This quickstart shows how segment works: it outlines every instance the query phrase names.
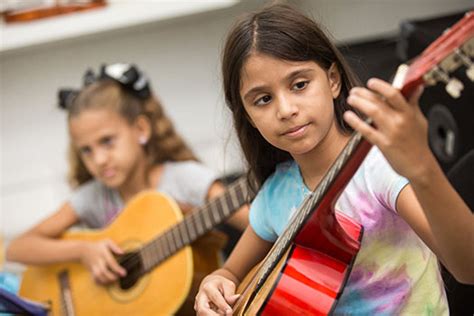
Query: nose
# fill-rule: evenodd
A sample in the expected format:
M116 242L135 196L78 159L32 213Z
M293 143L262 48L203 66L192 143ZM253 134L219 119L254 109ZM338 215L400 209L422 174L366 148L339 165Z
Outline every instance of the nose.
M277 111L277 115L278 119L283 120L289 119L290 118L294 116L298 113L298 107L288 96L282 95L278 98Z
M93 154L93 161L97 166L101 166L105 164L107 162L108 158L108 156L107 151L101 148L99 148L95 150Z

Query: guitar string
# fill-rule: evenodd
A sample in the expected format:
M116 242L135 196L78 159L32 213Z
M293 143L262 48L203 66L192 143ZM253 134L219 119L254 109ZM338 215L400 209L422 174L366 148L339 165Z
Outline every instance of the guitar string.
M129 263L131 267L140 261L141 261L140 255L136 254L126 258L126 260L121 264L128 267L129 267ZM242 189L247 187L243 186L236 186L236 192L240 191L241 195L240 201L241 201L240 205L244 204L244 200L245 202L249 199L245 197L247 192ZM150 270L153 266L152 266L148 268L150 269L144 269L148 271L143 271L135 269L134 269L132 273L128 275L129 279L131 277L135 278L140 276L141 274L145 273ZM163 261L174 253L172 250L171 252L169 252L163 256L157 264L158 264ZM178 249L174 249L175 252Z
M178 227L182 225L185 222L183 221L170 229L166 231L158 238L154 240L149 243L144 247L143 247L142 251L146 252L151 248L150 246L156 243L161 241L171 234ZM187 218L195 225L193 226L198 227L197 220L198 216L197 212ZM194 241L199 236L201 232L205 232L206 228L203 228L198 230L194 239L186 238L189 242ZM170 250L166 252L173 252L177 250L183 243L179 243L181 244L173 247L169 245ZM216 205L217 203L221 204L219 200L223 200L219 198L219 199L208 204L206 208L211 208L210 204L211 205ZM135 256L130 256L128 261L135 259L140 259L140 254ZM158 261L161 261L170 255L169 253L165 253ZM201 226L203 225L198 225Z
M237 206L233 205L233 209L243 205L247 201L253 198L245 182L245 178L241 178L238 182L230 186L227 194L211 201L206 204L201 210L209 209L213 206L219 210L218 204L220 204L222 210L222 205L227 205L222 202L225 198L228 203L233 204L234 200L233 199L229 202L226 198L231 192L240 193L241 197L238 201ZM187 228L188 227L184 224L185 220L178 223L178 224L171 228L154 240L150 242L139 251L125 258L120 264L126 268L131 268L140 262L146 261L147 259L142 260L142 256L139 254L145 251L149 251L151 245L156 242L160 242L168 236L177 228L182 225ZM160 263L175 253L175 252L183 247L185 243L171 247L168 242L169 251L162 255L155 263L150 265L150 267L144 267L144 274ZM188 243L194 241L208 231L208 229L197 224L197 219L202 212L194 212L188 217L195 227L199 226L202 228L202 232L197 231L194 239L193 240L188 237ZM136 277L143 273L138 269L134 269L132 273L126 276L130 277L133 276ZM224 217L218 219L218 221L222 221ZM202 223L202 219L198 220ZM231 214L230 212L227 216Z
M297 211L297 215L293 217L289 224L277 240L271 250L271 253L266 259L259 270L257 283L253 292L253 296L257 293L287 249L304 222L312 212L325 194L326 190L338 174L362 139L360 133L354 133L354 135L338 157L333 165L317 187L313 192L303 203L302 207Z

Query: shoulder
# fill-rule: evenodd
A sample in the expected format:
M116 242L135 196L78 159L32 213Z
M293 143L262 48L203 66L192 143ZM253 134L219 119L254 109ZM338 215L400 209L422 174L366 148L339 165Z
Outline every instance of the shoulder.
M297 185L298 181L294 181L299 177L299 170L297 165L294 160L290 160L285 162L278 164L274 172L264 183L261 191L271 195L276 194L280 192L284 192L288 190L294 190Z
M99 194L105 187L103 184L96 180L92 179L82 184L73 191L72 195L73 197L78 196L82 197L86 196L95 195Z
M400 192L408 183L407 179L395 172L380 150L375 145L370 151L363 163L360 169L355 176L355 181L363 182L369 191L372 192L379 201L387 207L395 210L395 202Z
M193 205L202 205L205 201L211 186L219 177L215 171L196 161L189 160L190 161L174 161L164 163L163 172L157 186L157 190L167 193L176 200L185 203Z
M170 161L165 163L164 166L164 171L174 173L174 172L185 173L215 173L215 172L203 164L197 161L192 160L188 160L186 161Z
M267 178L257 194L252 205L264 205L269 203L269 201L277 201L290 192L295 192L302 189L299 186L300 181L298 181L299 170L295 161L291 160L278 164L273 174L268 178Z
M107 196L111 196L117 194L115 192L100 182L96 180L90 180L81 185L73 191L69 199L69 201L74 210L79 213L82 213L89 209L93 208L97 208L101 201L103 201Z

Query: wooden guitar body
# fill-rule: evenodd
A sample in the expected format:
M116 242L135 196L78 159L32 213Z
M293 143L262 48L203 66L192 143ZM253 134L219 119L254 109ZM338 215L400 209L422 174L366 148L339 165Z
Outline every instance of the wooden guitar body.
M158 266L138 279L134 285L127 289L122 289L118 283L105 287L95 283L89 271L81 263L71 263L29 267L24 274L19 294L28 299L43 302L50 302L52 315L171 315L176 313L187 297L193 282L193 275L203 276L216 269L219 263L219 250L222 243L206 243L206 248L196 248L195 256L198 260L194 264L192 247L187 246L178 251ZM68 232L61 238L68 239L94 241L107 238L112 239L127 251L132 251L142 246L156 235L182 220L182 215L175 202L163 195L155 192L141 193L125 208L111 225L100 231L76 232ZM198 268L204 271L193 271Z

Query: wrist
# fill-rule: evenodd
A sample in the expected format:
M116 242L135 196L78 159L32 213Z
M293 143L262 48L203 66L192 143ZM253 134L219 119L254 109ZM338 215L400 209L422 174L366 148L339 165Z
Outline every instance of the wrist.
M76 241L74 247L74 254L76 254L75 258L74 259L75 261L84 262L85 255L87 252L87 248L88 242L84 241Z
M408 179L410 181L411 185L415 185L421 187L426 187L430 186L437 177L441 174L443 174L441 168L433 155L430 155L418 166L416 170Z

